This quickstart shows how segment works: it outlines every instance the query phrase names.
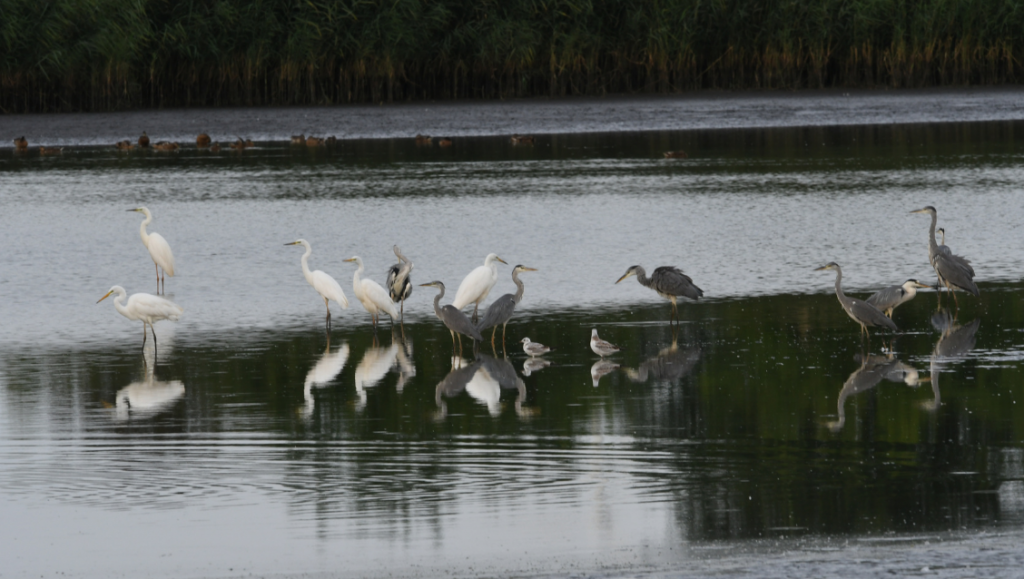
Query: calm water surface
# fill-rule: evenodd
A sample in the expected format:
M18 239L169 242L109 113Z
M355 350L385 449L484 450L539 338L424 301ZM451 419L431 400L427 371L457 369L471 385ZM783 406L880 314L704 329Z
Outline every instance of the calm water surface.
M54 159L0 152L0 299L0 512L9 523L0 527L1 576L219 576L293 574L632 575L720 574L773 576L966 570L987 564L985 576L1016 573L1024 529L1024 324L1020 122L540 136L532 148L513 148L504 138L466 137L449 150L416 148L409 140L363 140L314 151L269 141L246 153L119 154L107 148L75 148ZM523 274L527 294L509 330L507 355L489 346L453 361L450 335L431 314L432 289L417 287L406 307L405 327L373 336L368 317L351 293L351 255L363 256L370 277L382 282L395 242L415 262L414 281L443 280L450 290L490 252L540 270ZM927 260L927 219L909 210L935 205L950 247L973 260L983 295L952 301L927 291L895 312L902 334L863 341L832 295L833 274L811 270L833 259L843 265L847 290L858 295L910 278L934 279ZM173 246L180 272L167 281L168 296L186 308L180 323L158 323L159 353L140 349L140 329L97 300L116 282L133 292L154 290L152 265L138 237L139 203L155 212L153 225ZM612 283L634 264L682 266L706 292L706 301L682 305L679 328L668 326L669 304L635 282ZM313 243L312 266L336 276L353 302L324 333L322 303L300 274L298 236ZM603 367L587 346L593 328L626 350ZM554 347L545 367L530 366L516 343L523 335ZM505 265L492 297L514 290ZM663 150L689 150L689 160L663 160Z

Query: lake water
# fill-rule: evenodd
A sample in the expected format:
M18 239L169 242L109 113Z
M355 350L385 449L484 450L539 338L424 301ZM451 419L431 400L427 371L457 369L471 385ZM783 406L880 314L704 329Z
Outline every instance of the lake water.
M386 576L795 576L924 574L1014 576L1024 560L1024 324L1020 120L961 123L668 130L558 134L538 130L536 145L514 147L506 137L464 133L450 149L417 147L410 138L350 139L330 148L292 147L276 132L246 152L120 153L80 137L55 158L0 150L0 313L0 577L69 575L83 577ZM517 262L539 270L522 274L527 293L509 327L506 352L489 344L454 361L450 335L432 313L433 288L416 287L405 307L405 325L373 334L369 316L353 296L351 255L363 257L368 276L382 283L395 243L415 263L414 282L445 281L451 299L460 280L492 251L506 259L491 297L515 290L508 273ZM831 260L842 264L846 291L859 296L912 277L933 284L927 253L928 218L909 211L934 204L951 249L973 260L982 296L951 299L926 290L896 311L897 337L877 331L865 342L832 293L834 273L812 271ZM101 296L116 283L134 292L155 292L153 265L138 237L138 205L146 205L176 254L178 273L166 281L167 297L186 308L180 323L158 322L159 353ZM681 266L706 293L701 302L681 304L678 328L668 324L670 304L632 279L613 284L633 264ZM352 302L346 311L332 304L333 330L325 332L323 303L300 274L301 249L283 245L301 237L312 243L311 267L336 276ZM591 328L625 349L603 366L588 346ZM531 366L517 342L525 335L556 349ZM686 149L689 159L664 160L663 151Z

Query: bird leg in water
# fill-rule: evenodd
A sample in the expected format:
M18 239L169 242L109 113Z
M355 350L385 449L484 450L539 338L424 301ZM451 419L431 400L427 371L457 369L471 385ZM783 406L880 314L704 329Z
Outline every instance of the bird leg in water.
M491 346L492 344L492 352L495 348L496 324L493 328L492 333Z
M324 298L326 308L327 308L326 322L326 326L328 333L330 330L330 325L331 316L329 308L329 303L327 298Z
M156 276L157 288L157 295L161 294L160 293L160 279L159 266L154 262Z
M452 330L450 330L451 335L452 339L452 345L453 357L454 355L456 342L455 341L455 332Z
M504 325L503 323L503 353L506 353L505 347L505 330L507 326L507 321Z
M459 353L460 359L463 355L463 347L461 343L461 334L457 333L456 334L456 338L458 339Z
M144 351L145 346L148 336L146 328L146 322L143 322L144 336L144 338L142 346L142 350Z
M479 302L474 303L474 310L471 321L475 324L477 323L478 319L478 310Z

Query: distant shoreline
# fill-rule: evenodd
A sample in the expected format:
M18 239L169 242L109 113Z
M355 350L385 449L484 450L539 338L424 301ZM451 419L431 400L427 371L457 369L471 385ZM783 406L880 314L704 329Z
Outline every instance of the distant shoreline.
M12 138L25 135L31 146L104 146L125 139L135 140L144 130L155 140L169 140L192 146L198 133L208 133L215 141L228 142L240 137L263 141L284 141L295 135L336 136L339 140L411 138L418 134L455 137L473 137L521 134L566 134L863 125L1007 121L1024 120L1024 85L992 87L882 90L702 91L676 95L615 95L603 97L576 97L398 103L378 105L194 108L92 113L60 113L0 115L3 137L0 148L13 148Z

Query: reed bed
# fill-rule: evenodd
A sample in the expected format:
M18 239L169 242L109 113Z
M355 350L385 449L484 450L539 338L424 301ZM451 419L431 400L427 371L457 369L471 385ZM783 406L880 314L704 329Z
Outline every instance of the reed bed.
M715 0L121 0L0 0L0 112L92 111L152 107L324 104L460 98L482 99L640 92L665 93L698 89L783 89L829 87L916 87L1013 83L1024 77L1020 56L1024 51L1024 2L1001 0Z

